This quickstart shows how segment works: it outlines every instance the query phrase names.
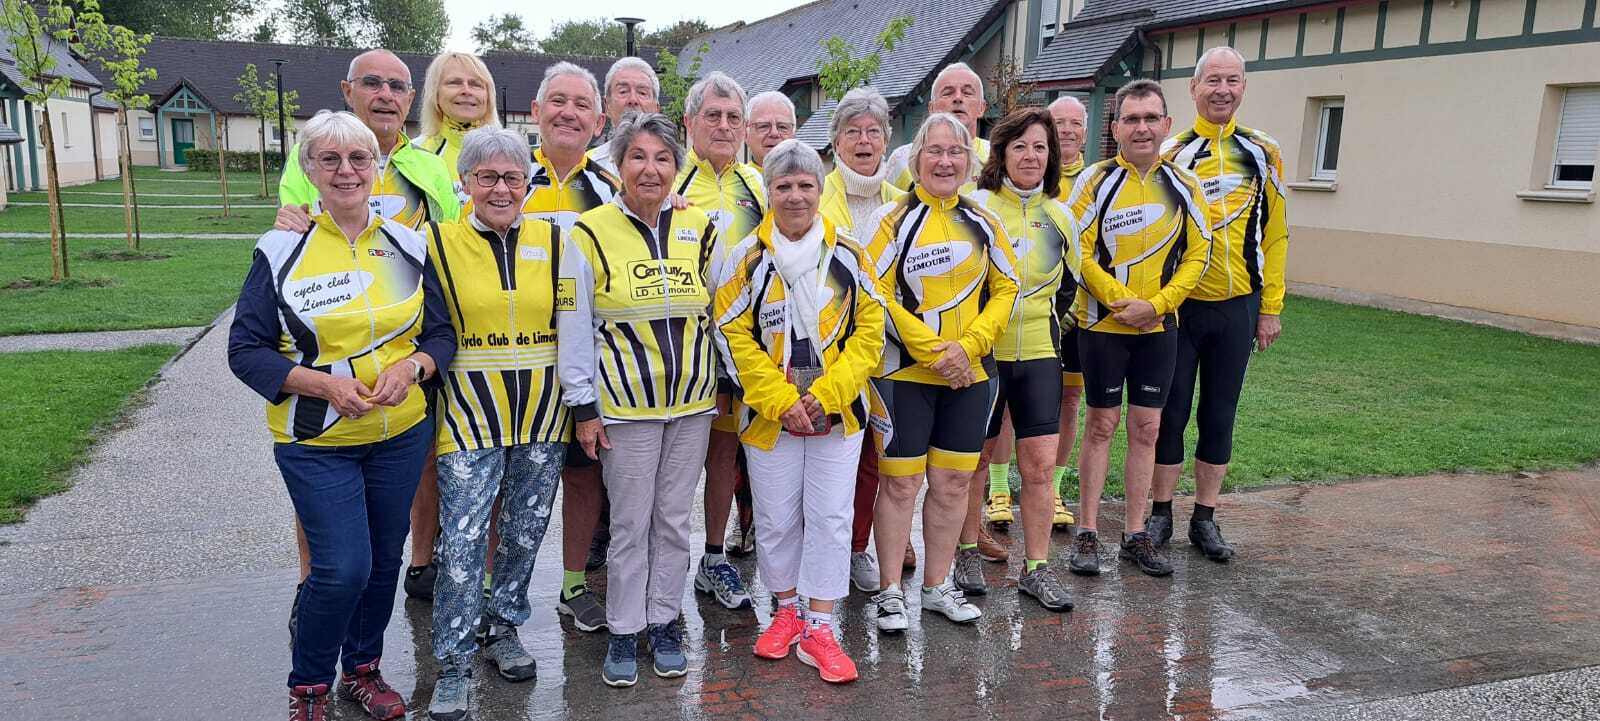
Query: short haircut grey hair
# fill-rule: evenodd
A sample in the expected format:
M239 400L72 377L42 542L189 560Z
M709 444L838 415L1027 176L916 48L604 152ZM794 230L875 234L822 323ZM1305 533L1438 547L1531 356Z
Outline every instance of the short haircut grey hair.
M377 48L360 53L353 57L348 67L347 71L346 80L351 81L355 80L355 70L357 65L362 59L372 55L382 54L391 56L398 60L399 56L387 49ZM401 60L401 65L406 68L406 79L409 81L411 77L410 67Z
M1059 105L1075 105L1079 111L1087 115L1087 109L1084 103L1078 97L1071 95L1064 95L1052 101L1047 107L1047 110L1052 111Z
M1193 80L1199 81L1203 76L1207 66L1210 61L1221 55L1230 55L1237 60L1242 68L1246 65L1246 61L1240 52L1229 46L1215 46L1206 50L1197 61L1194 69Z
M594 75L586 69L567 61L561 61L547 68L544 73L536 95L536 102L543 103L546 97L548 88L553 79L563 76L570 76L577 77L585 81L591 89L594 110L599 113L600 107L599 89Z
M835 107L830 123L830 137L836 145L839 135L858 117L864 114L875 119L883 130L886 144L891 134L891 120L888 104L879 92L870 87L857 87L848 91Z
M937 88L946 80L947 76L953 73L963 71L972 73L977 79L979 96L983 96L984 88L982 77L965 62L957 62L946 66L936 75L931 87L936 92Z
M638 57L629 56L620 59L613 63L606 73L604 80L604 92L608 95L616 75L621 70L634 70L644 73L651 81L654 95L660 97L660 82L655 70L649 63Z
M732 77L721 71L713 71L690 88L687 96L685 109L686 115L692 117L698 115L708 92L717 97L735 99L742 110L747 105L747 97L744 90Z
M799 139L791 138L781 142L768 152L762 167L762 173L768 196L770 199L772 185L776 180L785 176L800 174L812 175L820 188L824 180L825 170L819 154Z
M792 120L797 120L796 108L792 100L782 92L776 91L765 91L750 98L745 109L746 118L752 116L758 106L776 103L784 109Z
M299 161L304 172L310 177L315 167L314 154L322 150L336 150L342 148L355 148L369 151L375 162L381 155L375 134L359 118L349 111L339 111L321 110L302 127L299 134Z
M909 164L909 170L914 182L921 184L919 161L931 130L934 126L941 125L951 128L966 150L969 176L973 172L974 154L972 137L960 120L950 113L933 113L926 118L913 138Z
M1132 97L1136 98L1153 96L1159 98L1162 103L1162 114L1167 115L1167 105L1162 87L1156 81L1149 79L1136 79L1125 84L1118 89L1114 95L1113 116L1120 116L1120 109L1125 99Z
M494 126L485 126L468 131L463 137L457 164L458 174L464 179L480 166L494 160L508 160L520 165L524 173L530 176L533 174L532 160L525 137L519 132Z
M625 114L614 130L609 147L612 165L620 169L627 152L642 133L654 136L670 150L674 158L675 168L681 168L685 160L685 151L678 139L678 127L663 114L655 113L630 112Z

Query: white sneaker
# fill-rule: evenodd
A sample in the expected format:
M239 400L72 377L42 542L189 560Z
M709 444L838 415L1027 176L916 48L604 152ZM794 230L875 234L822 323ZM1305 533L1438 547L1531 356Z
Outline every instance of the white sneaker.
M939 586L922 588L922 612L934 611L940 613L952 622L961 623L969 623L975 621L983 615L981 609L968 602L962 592L948 579Z
M859 590L866 593L876 593L880 588L880 579L878 566L875 559L870 552L864 551L862 552L852 552L850 556L850 575L851 583Z
M898 585L891 585L873 597L872 601L877 607L876 625L881 632L897 633L905 631L909 625L906 609L904 594Z
M755 551L756 545L753 527L749 529L742 528L735 522L726 539L726 552L730 555L737 557L743 557Z

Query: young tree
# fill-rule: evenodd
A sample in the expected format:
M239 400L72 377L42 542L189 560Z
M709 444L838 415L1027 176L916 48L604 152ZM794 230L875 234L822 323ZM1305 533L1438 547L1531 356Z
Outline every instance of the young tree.
M135 202L136 195L131 156L131 138L127 115L129 107L146 107L150 102L149 95L140 91L146 84L156 79L157 71L153 68L143 67L140 59L145 53L152 36L148 34L137 34L125 26L103 26L107 36L85 38L103 49L98 56L101 65L111 77L112 83L105 93L108 98L117 104L117 133L119 140L119 167L122 183L125 226L128 248L137 251L140 241Z
M505 51L530 52L537 47L538 42L531 32L526 28L520 15L512 13L495 14L472 29L472 37L477 46L477 53L483 54L493 51Z
M678 70L678 59L675 53L665 52L660 55L658 62L660 68L659 79L662 104L661 111L676 123L682 123L688 91L699 78L704 55L710 50L709 44L702 42L691 59L687 74L681 74Z
M268 173L266 157L267 137L266 127L270 120L276 128L278 116L276 85L276 74L270 74L264 79L259 79L255 64L247 64L238 81L241 91L233 96L236 101L248 107L260 121L259 168L261 175L260 198L269 198L267 179ZM299 109L298 100L298 91L286 90L283 96L284 116L292 118ZM287 129L279 126L280 150L287 162Z
M892 18L876 38L876 45L871 52L860 58L853 58L854 46L838 36L832 36L821 42L828 57L818 62L819 84L826 97L838 102L851 89L869 84L880 68L883 52L892 51L914 21L910 15Z
M985 83L993 95L987 102L998 111L999 117L1004 117L1013 111L1030 105L1030 97L1037 89L1036 84L1022 81L1022 68L1014 56L1004 55L997 62L990 77L985 79Z

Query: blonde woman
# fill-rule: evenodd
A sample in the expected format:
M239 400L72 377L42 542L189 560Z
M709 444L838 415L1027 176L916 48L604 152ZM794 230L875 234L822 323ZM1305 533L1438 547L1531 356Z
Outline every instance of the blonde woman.
M427 69L424 81L421 124L422 134L414 143L421 149L439 156L449 169L459 198L465 202L457 164L463 136L467 132L478 127L499 125L495 83L486 65L475 55L459 52L443 52L436 56Z

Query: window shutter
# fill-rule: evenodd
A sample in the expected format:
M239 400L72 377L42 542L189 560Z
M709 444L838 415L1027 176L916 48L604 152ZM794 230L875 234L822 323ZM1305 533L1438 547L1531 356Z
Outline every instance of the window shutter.
M1040 22L1042 26L1042 38L1051 38L1061 30L1057 25L1058 8L1059 4L1058 0L1041 0L1041 7Z
M1600 86L1594 87L1574 87L1566 90L1557 137L1554 165L1578 165L1591 166L1595 164L1597 153L1600 149Z

